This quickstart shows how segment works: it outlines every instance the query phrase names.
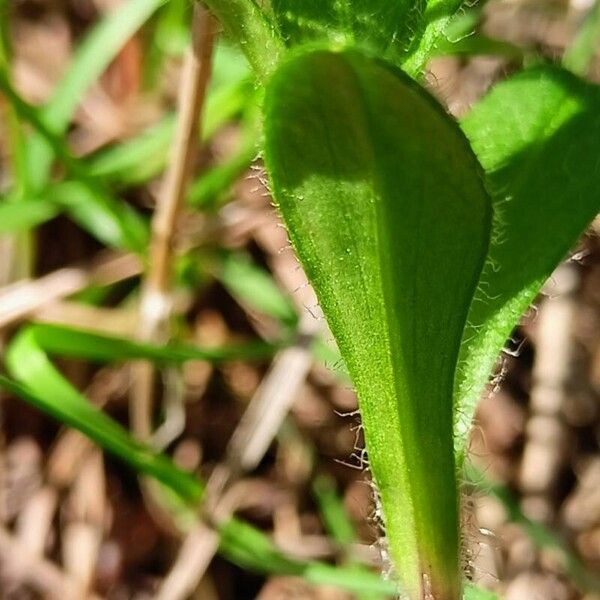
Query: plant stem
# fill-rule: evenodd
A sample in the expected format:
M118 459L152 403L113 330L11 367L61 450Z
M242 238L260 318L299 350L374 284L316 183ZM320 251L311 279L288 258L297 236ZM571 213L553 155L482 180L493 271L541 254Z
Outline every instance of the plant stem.
M174 253L176 224L182 208L191 170L192 162L198 148L200 137L198 129L211 71L212 56L216 29L213 17L202 5L196 4L194 12L192 31L192 45L186 54L180 91L178 119L172 155L152 222L152 231L149 262L146 278L143 284L140 311L139 337L144 341L165 342L169 336L169 320L171 312L171 282ZM131 421L133 430L140 439L148 440L152 431L152 402L154 378L154 368L146 362L136 365L131 402Z
M275 69L285 49L284 43L265 13L251 0L205 0L206 4L219 20L229 35L238 42L259 79L265 82Z

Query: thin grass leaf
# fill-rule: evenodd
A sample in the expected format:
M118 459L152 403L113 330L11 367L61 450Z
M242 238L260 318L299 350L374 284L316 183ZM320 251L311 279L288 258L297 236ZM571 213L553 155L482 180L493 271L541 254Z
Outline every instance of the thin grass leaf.
M111 247L133 251L141 254L146 250L149 234L148 222L130 205L113 197L98 184L87 179L76 181L64 181L48 187L43 197L51 200L66 211L73 220L97 239Z
M136 137L99 151L85 160L90 175L98 176L122 185L135 185L143 183L162 172L166 164L174 133L175 123L175 115L168 115L161 121ZM219 129L228 122L247 110L254 103L256 95L252 82L247 75L247 69L242 71L222 64L216 59L214 71L222 82L211 86L203 114L202 137L204 142L210 140ZM204 189L194 192L192 203L199 204L205 198L209 196L215 185L211 180L211 184L203 183ZM237 157L236 167L251 153L247 149L243 156ZM232 71L232 79L227 79L225 74ZM248 164L253 157L247 158ZM208 177L212 170L207 173Z
M420 599L428 593L446 599L459 599L461 586L459 559L458 504L452 438L452 387L459 347L471 298L487 251L491 210L477 163L462 133L436 102L402 72L353 52L336 53L317 51L288 61L272 79L265 99L265 155L275 197L294 246L316 292L358 392L371 470L379 490L390 551L407 596Z
M185 200L188 204L199 209L208 210L216 210L231 194L227 195L234 183L248 170L257 154L256 137L252 137L244 141L241 149L224 163L213 166L191 184Z
M143 183L157 175L163 170L167 160L169 147L172 141L175 127L175 115L169 114L158 123L150 127L136 137L121 142L113 146L101 150L86 158L86 162L90 175L107 179L114 183L133 185Z
M289 329L295 329L298 323L298 316L291 301L279 288L269 273L255 264L248 255L240 253L223 253L217 260L215 275L233 297L245 305L276 319Z
M48 200L21 200L17 201L3 201L0 205L0 234L13 233L30 229L50 220L60 212L55 203Z
M547 66L523 72L496 86L490 94L475 106L462 125L488 175L489 186L496 212L495 236L476 296L469 313L469 326L465 333L455 394L457 420L455 426L458 462L462 464L466 439L477 402L503 346L522 315L526 312L547 279L573 246L600 209L600 172L596 166L600 152L600 88L582 81L558 68Z
M88 331L50 324L38 324L28 327L40 348L49 353L61 356L78 358L101 362L118 362L144 359L159 363L179 364L191 360L201 360L215 363L242 360L261 360L272 357L285 344L271 344L263 342L251 342L237 345L214 347L200 347L192 344L176 343L161 346L133 341L125 338L100 334Z
M395 596L397 592L395 584L391 581L382 579L377 575L364 570L358 571L351 567L341 567L313 561L304 561L290 558L283 555L266 536L252 526L233 518L220 527L221 543L221 551L225 557L242 567L256 572L298 576L316 585L329 585L355 593L376 593L388 596Z
M62 139L53 133L42 120L37 109L29 104L14 90L5 71L0 68L0 89L6 96L21 119L32 125L38 135L44 138L54 155L60 159L67 169L68 173L74 176L78 181L66 182L47 187L44 191L53 202L65 208L78 223L99 239L109 245L141 253L145 250L149 236L148 224L145 219L130 206L113 198L103 184L89 175L83 162L73 157Z
M86 398L70 385L54 367L36 341L35 334L32 330L25 330L14 339L7 350L5 360L9 372L20 384L0 375L0 386L53 416L65 424L78 429L108 451L117 456L137 471L155 478L177 492L184 500L197 504L202 498L203 486L194 476L177 468L166 456L156 453L143 444L137 442L117 423L89 403Z
M319 507L320 514L327 529L336 543L342 548L347 548L356 540L356 533L353 524L349 518L342 500L339 496L336 487L335 482L330 476L320 475L315 480L313 484L313 493Z
M0 375L0 387L56 418L61 422L82 432L104 449L118 457L138 472L155 478L179 496L184 503L168 495L163 497L177 514L179 522L191 527L198 519L197 505L201 500L204 488L201 482L173 465L169 458L137 442L118 424L106 415L92 406L53 366L41 345L58 346L68 355L77 347L80 352L89 343L99 343L97 336L86 337L52 326L37 326L27 328L12 341L7 351L6 360L9 371L21 384ZM376 591L392 596L395 592L394 584L367 570L358 575L355 571L312 561L304 561L290 558L281 553L265 535L254 527L237 519L232 519L220 525L221 552L236 565L262 573L276 573L300 576L314 583L337 586L348 591ZM182 353L155 349L148 353L148 346L136 349L137 357L156 358L159 352L161 358L180 359ZM116 350L114 343L100 340L100 354ZM186 348L182 354L194 358L193 353Z
M50 132L59 136L64 135L77 107L90 87L101 75L117 55L123 46L144 23L166 0L129 0L117 9L109 13L93 28L80 46L64 78L55 91L50 101L43 110L41 119ZM53 157L53 150L46 139L37 134L29 142L28 161L30 176L30 183L34 192L40 191L48 180Z

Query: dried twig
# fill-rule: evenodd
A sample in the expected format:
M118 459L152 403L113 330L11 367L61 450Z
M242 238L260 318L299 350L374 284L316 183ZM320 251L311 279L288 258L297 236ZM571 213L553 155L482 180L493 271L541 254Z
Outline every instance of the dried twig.
M195 7L192 31L192 45L186 55L180 92L177 130L170 162L152 224L152 237L150 251L150 261L143 287L140 309L140 327L138 332L141 339L158 343L166 341L169 335L169 319L172 311L171 282L177 220L180 214L192 164L199 142L198 128L211 72L211 62L216 28L212 15L198 3ZM154 382L154 370L149 363L138 363L135 368L131 402L131 419L134 432L142 439L148 440L152 432L152 401Z
M130 255L117 255L113 253L107 255L103 253L98 259L87 265L68 267L55 271L36 280L19 282L6 287L0 290L0 329L32 314L56 301L74 294L91 285L109 285L134 276L140 272L141 266L137 257Z

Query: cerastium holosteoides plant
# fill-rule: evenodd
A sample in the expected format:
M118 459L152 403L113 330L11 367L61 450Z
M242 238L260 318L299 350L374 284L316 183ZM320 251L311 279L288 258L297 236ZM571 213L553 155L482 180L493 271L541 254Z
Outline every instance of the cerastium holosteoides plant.
M445 26L461 4L455 0L335 0L273 0L269 2L207 0L230 34L237 38L267 90L264 103L265 160L273 195L297 254L313 286L358 393L371 472L378 492L390 557L403 594L412 599L455 600L462 596L459 484L467 437L476 404L507 338L552 271L598 211L600 91L558 67L539 65L497 85L459 126L417 81Z
M205 0L231 38L237 40L264 89L264 154L273 194L299 258L317 294L359 396L371 471L380 503L394 581L408 600L477 598L475 588L464 586L460 526L460 484L467 436L478 399L506 339L557 264L566 255L599 208L600 90L559 67L539 64L500 83L457 124L419 82L429 57L449 44L443 33L462 3L458 0ZM88 161L73 157L61 139L83 94L125 41L166 0L130 0L88 38L50 105L37 111L13 89L6 67L0 64L0 87L16 118L33 129L29 144L21 150L29 167L18 171L23 180L13 199L27 209L17 215L10 203L2 205L1 231L28 229L64 211L103 243L145 255L148 238L147 222L137 211L113 197L109 185L146 178L161 168L160 157L172 136L172 121L166 120L147 143L132 145L128 156L109 154ZM203 349L176 343L162 347L52 326L25 327L11 340L5 360L8 373L19 383L0 376L0 385L80 430L141 473L154 477L189 504L180 511L187 528L199 518L193 510L204 496L204 484L134 438L93 406L52 365L48 353L102 361L143 359L170 365L192 360L218 361L270 356L281 346L267 343ZM393 594L397 586L366 571L286 558L257 530L232 518L218 525L222 553L241 566L267 572L301 575L314 582L339 585L355 592ZM576 45L564 64L584 73L590 46L588 33L584 44ZM245 74L227 94L234 108L254 93ZM292 333L297 324L294 311L276 303L277 316ZM64 164L64 179L54 183L50 177L53 158ZM140 148L159 158L157 165L140 157ZM251 159L252 142L241 157L242 168Z

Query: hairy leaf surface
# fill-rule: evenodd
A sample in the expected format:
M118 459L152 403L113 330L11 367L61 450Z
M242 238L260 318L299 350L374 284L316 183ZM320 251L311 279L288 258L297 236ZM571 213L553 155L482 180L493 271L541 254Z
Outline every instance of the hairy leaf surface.
M370 46L372 50L388 56L393 59L401 55L407 48L425 8L426 0L399 0L392 2L385 0L273 0L272 4L279 23L280 30L287 43L292 45L309 41L319 41L328 40L333 42L354 43Z
M458 351L468 309L487 250L492 209L481 180L479 166L459 128L425 92L400 71L355 52L316 51L296 57L279 69L266 92L265 110L266 158L275 198L289 230L290 237L317 294L358 392L371 468L380 493L391 553L405 590L413 598L421 598L428 585L445 600L460 596L458 509L452 434L452 389Z
M489 185L497 215L494 239L477 294L469 313L469 324L461 351L460 370L456 392L457 415L456 430L459 457L463 455L465 442L477 401L502 348L522 314L526 312L547 279L600 209L600 88L584 82L567 72L554 67L540 67L522 73L496 86L492 92L477 105L463 122L463 127L488 175Z

